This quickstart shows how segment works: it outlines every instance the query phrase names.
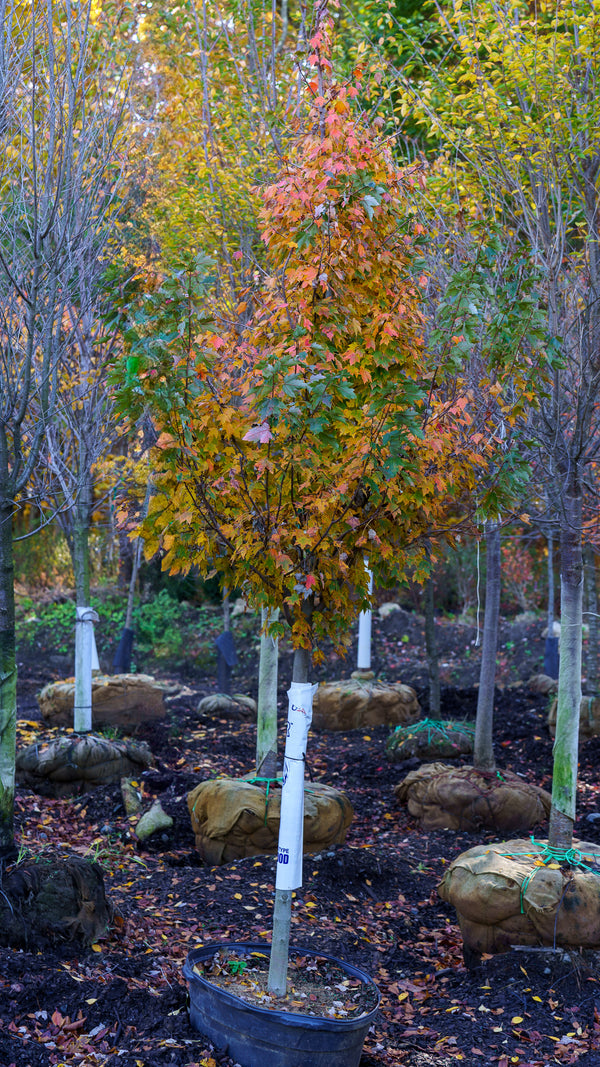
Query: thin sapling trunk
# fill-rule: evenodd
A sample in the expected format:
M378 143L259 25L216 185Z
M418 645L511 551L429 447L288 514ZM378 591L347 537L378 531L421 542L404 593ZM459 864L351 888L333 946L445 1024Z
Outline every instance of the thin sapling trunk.
M552 531L550 531L547 540L547 577L548 591L547 614L547 636L551 638L554 634L554 603L555 593L554 570L554 540Z
M565 513L561 518L561 649L559 671L556 731L553 753L552 801L549 828L549 846L559 849L569 849L572 845L576 806L577 770L581 691L583 584L583 565L581 535L581 495L566 496Z
M82 491L74 513L72 540L72 549L76 598L75 651L74 731L78 733L89 732L92 728L92 680L93 656L95 647L93 626L98 617L90 606L89 526L91 509L91 487L89 483Z
M424 594L425 618L425 638L429 688L429 717L436 720L440 720L441 714L441 701L439 667L439 663L435 631L435 617L434 584L433 577L429 577L425 583Z
M554 540L552 531L550 529L547 540L547 574L548 592L547 615L547 634L545 642L544 663L544 673L553 678L558 678L559 656L558 648L559 644L558 638L554 633L554 600L555 594L554 571Z
M262 629L260 647L257 722L256 776L274 779L277 772L277 694L278 672L278 639L263 631L271 623L277 621L279 614L278 608L272 611L262 608Z
M476 770L492 772L495 768L493 745L493 719L496 663L501 581L500 527L498 522L488 522L485 529L486 547L486 593L480 678L477 707L473 765Z
M136 586L140 567L143 548L143 539L138 537L133 555L131 575L129 585L125 621L125 629L133 631L133 611L134 607Z
M286 745L284 764L272 939L268 986L269 992L277 996L286 996L289 940L290 935L292 891L300 886L302 881L304 786L304 767L307 735L312 717L312 700L314 688L309 683L311 653L309 649L295 648L292 683L288 693L289 703Z
M598 693L599 675L599 655L598 598L596 580L596 560L595 551L592 545L587 545L584 550L586 585L586 602L587 606L586 619L588 626L588 635L586 653L586 688L589 695L594 696Z
M231 613L230 608L230 595L228 587L223 588L223 632L216 641L217 655L217 681L219 692L223 694L231 694L231 671L237 660L233 638L230 628Z
M142 537L138 537L133 548L131 572L129 583L124 626L118 644L113 661L113 670L118 673L129 673L131 669L131 661L134 638L133 621L133 614L136 588L142 557L144 541ZM142 521L147 516L152 490L152 483L149 477L146 489L145 499L142 508L141 517Z
M15 644L14 568L12 534L12 502L2 501L0 505L0 874L2 858L10 854L13 848L17 694L17 674Z
M143 548L143 538L138 538L133 549L131 571L129 582L124 625L119 640L113 659L112 667L114 672L118 674L128 674L131 670L132 651L134 640L133 615L136 587Z

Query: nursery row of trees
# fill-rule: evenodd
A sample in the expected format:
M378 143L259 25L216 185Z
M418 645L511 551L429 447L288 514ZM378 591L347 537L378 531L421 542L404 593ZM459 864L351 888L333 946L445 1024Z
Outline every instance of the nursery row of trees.
M502 524L523 512L560 546L562 641L557 747L570 756L557 762L551 836L559 844L572 834L581 661L583 546L597 540L598 345L598 6L596 2L442 4L417 25L408 6L339 9L333 4L264 6L248 1L170 4L3 1L0 251L0 848L11 848L16 704L12 527L16 510L34 506L41 522L60 521L72 548L78 606L89 605L88 533L98 499L124 468L122 437L142 448L152 444L153 490L143 532L148 556L160 550L172 572L217 570L228 587L242 587L257 607L282 611L271 632L289 627L297 650L294 681L307 682L310 657L324 634L343 644L351 620L369 603L367 557L377 585L413 572L424 581L436 557L458 534L482 529L492 545Z

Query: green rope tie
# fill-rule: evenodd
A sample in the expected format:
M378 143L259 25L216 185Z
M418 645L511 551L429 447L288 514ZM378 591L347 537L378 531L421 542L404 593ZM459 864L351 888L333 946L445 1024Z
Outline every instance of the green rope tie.
M278 777L272 778L259 776L246 780L251 784L266 784L265 801L265 808L264 825L267 826L267 818L268 804L270 788L273 783L283 785L283 779Z
M459 732L475 734L475 726L471 724L458 724L448 720L438 720L427 718L421 720L412 726L406 726L400 725L395 728L392 736L403 734L402 738L398 737L398 739L407 740L420 733L427 731L427 744L431 744L433 739L434 732L450 743L454 744L451 734Z
M268 802L269 795L271 784L282 784L283 780L281 777L270 778L268 777L255 777L245 780L250 784L257 784L262 783L266 784L266 802ZM266 815L265 820L266 822Z
M283 781L282 777L271 778L256 777L249 779L242 779L250 784L263 783L267 783L266 794L267 800L269 794L270 784L275 783L279 785L283 785ZM305 782L304 788L304 792L310 795L318 795L317 791L309 789Z
M595 874L600 877L600 861L598 855L586 855L576 848L563 849L555 848L543 842L536 842L532 834L531 841L535 848L535 852L504 853L500 854L503 858L514 858L525 857L540 860L544 867L554 864L558 866L562 864ZM520 889L520 913L524 915L524 896L538 868L536 868L525 877ZM595 864L590 867L588 860Z

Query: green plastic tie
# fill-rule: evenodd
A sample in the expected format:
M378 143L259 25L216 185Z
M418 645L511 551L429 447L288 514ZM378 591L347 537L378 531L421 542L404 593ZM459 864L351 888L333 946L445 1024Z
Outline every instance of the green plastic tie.
M392 736L398 736L398 742L408 740L417 734L427 731L427 744L432 744L434 733L440 735L451 744L454 744L451 734L461 733L475 733L475 725L455 722L450 720L437 720L429 718L425 718L410 726L400 725L396 727Z
M500 854L503 858L513 858L526 857L541 860L544 867L551 863L562 864L595 874L600 877L600 859L594 855L586 855L577 848L561 849L550 846L544 842L536 842L533 834L530 839L537 852L504 853ZM524 879L520 889L520 913L525 915L524 906L524 897L528 887L539 868L535 868ZM594 865L590 866L587 860L591 861Z
M282 784L283 779L278 777L273 778L265 777L255 777L247 780L249 784L257 784L261 783L266 784L265 811L264 825L267 825L267 811L270 788L272 783Z
M282 778L278 777L273 778L265 777L255 777L247 780L249 784L266 783L266 799L268 800L270 788L272 783L282 784Z

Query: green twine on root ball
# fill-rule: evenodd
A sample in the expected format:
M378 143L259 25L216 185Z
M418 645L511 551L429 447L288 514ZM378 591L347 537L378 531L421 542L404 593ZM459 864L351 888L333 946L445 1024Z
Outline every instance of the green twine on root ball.
M520 889L520 912L524 915L524 894L540 866L563 865L592 873L600 877L600 857L593 855L586 855L576 848L561 849L552 847L546 842L536 842L532 834L531 841L535 848L535 852L531 851L514 853L501 853L502 858L518 858L525 857L541 861L536 868L525 877ZM587 860L592 861L594 865L590 866Z
M459 723L447 720L438 720L426 718L410 726L398 725L392 734L390 740L394 739L396 743L394 747L403 742L411 739L419 734L427 732L427 743L432 744L436 740L444 740L453 745L452 734L461 733L475 735L475 724Z

